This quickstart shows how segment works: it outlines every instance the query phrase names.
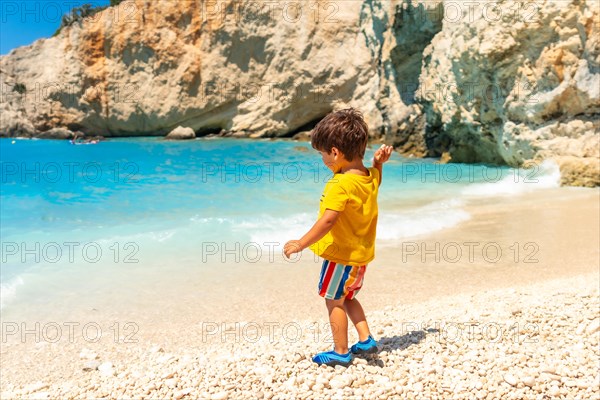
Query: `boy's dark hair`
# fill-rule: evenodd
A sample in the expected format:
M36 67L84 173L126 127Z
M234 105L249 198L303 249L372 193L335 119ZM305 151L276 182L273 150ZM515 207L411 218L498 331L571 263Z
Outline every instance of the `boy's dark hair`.
M361 160L364 156L368 138L368 127L364 120L361 112L353 108L350 108L330 113L316 125L312 132L311 139L311 144L314 149L330 153L333 147L337 147L348 161L352 161L358 156Z

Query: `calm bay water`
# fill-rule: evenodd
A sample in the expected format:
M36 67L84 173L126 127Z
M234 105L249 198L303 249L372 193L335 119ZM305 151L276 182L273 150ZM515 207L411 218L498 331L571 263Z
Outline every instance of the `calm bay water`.
M0 139L1 194L0 209L1 261L0 280L3 309L39 302L47 303L87 293L108 293L116 282L155 276L153 285L168 284L173 268L203 268L212 270L236 263L236 258L251 258L262 248L280 255L283 242L298 238L314 223L323 186L331 174L308 143L262 140L207 139L188 142L169 142L154 138L108 140L97 145L74 146L65 141ZM474 201L494 201L500 196L558 186L559 176L556 166L547 163L530 170L457 164L441 165L432 160L413 160L394 155L385 167L380 198L379 245L397 245L405 238L454 226L470 218L465 206ZM368 149L364 162L369 166L374 149Z

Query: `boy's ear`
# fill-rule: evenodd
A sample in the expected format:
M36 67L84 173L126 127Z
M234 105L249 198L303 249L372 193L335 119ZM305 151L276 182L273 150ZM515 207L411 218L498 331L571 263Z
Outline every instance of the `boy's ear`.
M334 157L336 157L340 155L340 152L336 147L332 147L331 152Z

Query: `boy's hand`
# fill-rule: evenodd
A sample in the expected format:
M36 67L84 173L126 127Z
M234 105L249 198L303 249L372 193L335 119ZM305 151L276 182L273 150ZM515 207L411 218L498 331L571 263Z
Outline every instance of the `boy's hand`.
M302 251L303 249L300 241L298 240L289 240L284 246L284 255L289 259L291 255Z
M340 213L340 212L330 209L326 209L322 216L317 221L309 231L299 240L289 240L284 246L284 255L289 259L292 254L301 252L303 250L323 238L325 234L331 230L337 219Z
M375 153L374 156L374 164L378 164L380 165L388 161L392 153L393 149L393 147L388 145L383 144Z

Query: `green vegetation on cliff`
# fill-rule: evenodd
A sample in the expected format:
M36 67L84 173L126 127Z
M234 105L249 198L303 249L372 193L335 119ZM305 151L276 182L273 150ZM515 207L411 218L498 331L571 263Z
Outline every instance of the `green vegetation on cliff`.
M70 26L77 22L81 21L86 18L94 15L108 8L107 6L93 7L91 4L87 3L79 7L75 7L68 13L64 15L61 20L61 24L53 36L57 36L61 32L64 27ZM108 7L117 6L125 0L110 0L110 5Z
M27 90L25 85L21 83L16 83L14 87L13 86L13 91L18 93L21 94L25 93Z

